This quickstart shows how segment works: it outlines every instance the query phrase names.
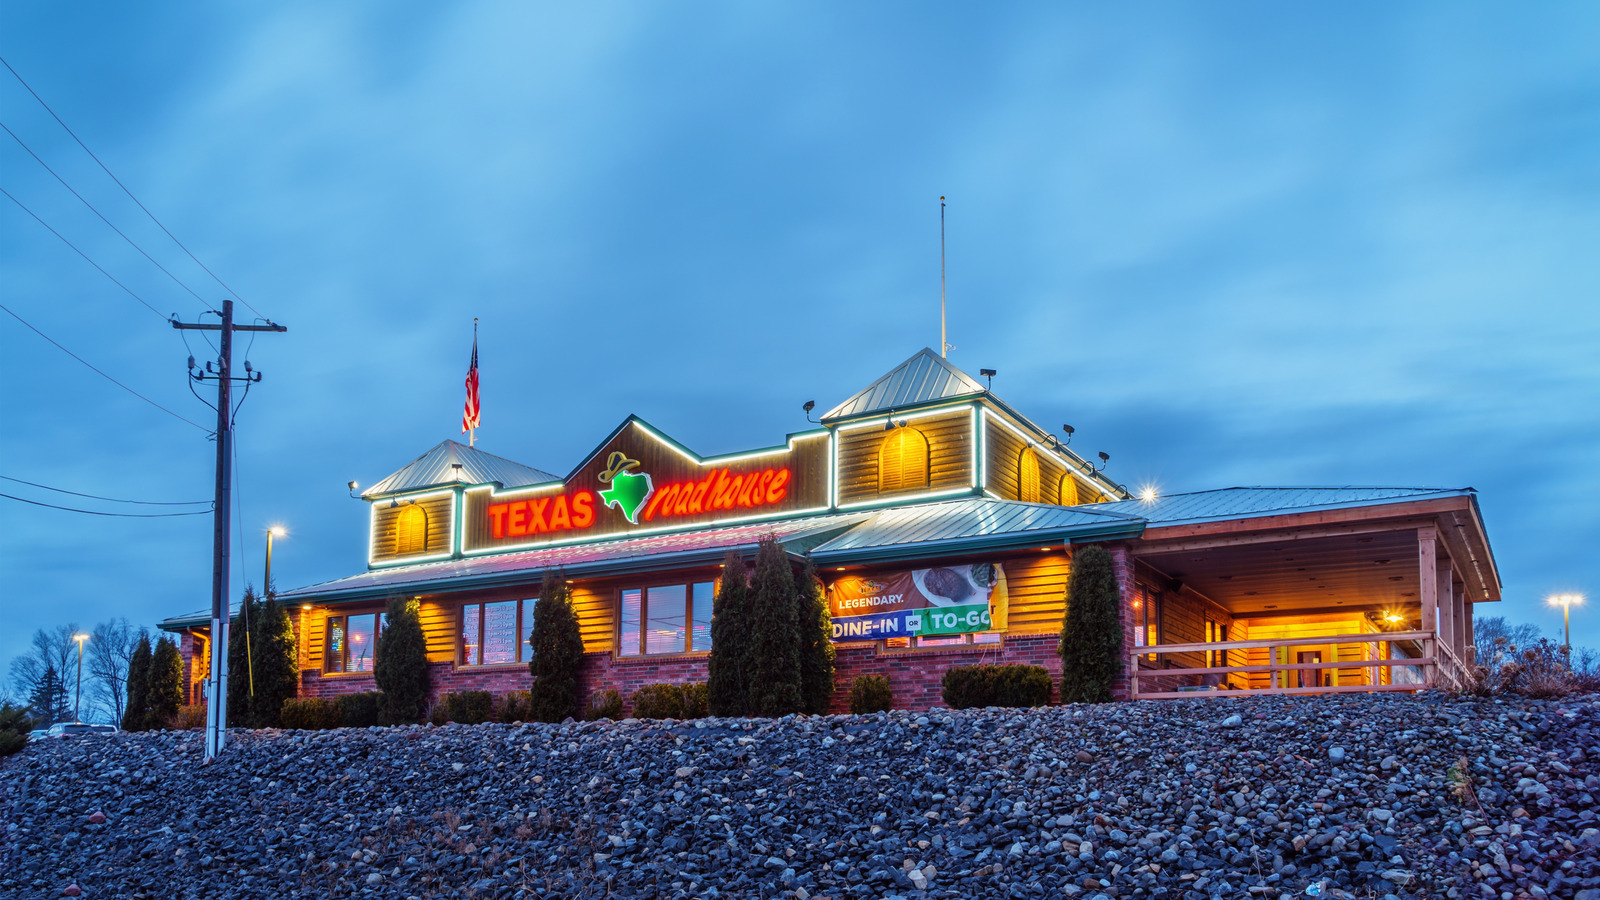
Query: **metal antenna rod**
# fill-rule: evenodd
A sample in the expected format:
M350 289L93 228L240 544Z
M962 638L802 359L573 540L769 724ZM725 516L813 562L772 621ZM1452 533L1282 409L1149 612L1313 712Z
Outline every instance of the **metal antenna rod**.
M951 347L947 340L946 319L945 252L945 216L946 198L941 195L941 290L941 357L946 358Z

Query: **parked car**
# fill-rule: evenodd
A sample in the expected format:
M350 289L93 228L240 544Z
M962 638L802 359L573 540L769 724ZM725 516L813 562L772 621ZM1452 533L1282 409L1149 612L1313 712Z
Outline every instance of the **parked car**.
M58 723L50 727L47 736L53 738L93 734L96 727L83 723L74 722L72 723Z
M119 733L121 729L116 726L107 724L95 724L90 726L94 733L99 733L110 734Z
M48 729L36 729L29 731L29 742L41 740L48 736L49 732Z

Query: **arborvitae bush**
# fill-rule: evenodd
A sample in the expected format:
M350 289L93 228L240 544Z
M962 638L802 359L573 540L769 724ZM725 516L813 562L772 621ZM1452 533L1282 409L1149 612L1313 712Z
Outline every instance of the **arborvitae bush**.
M281 727L281 712L284 702L298 695L299 675L297 638L288 611L270 594L266 602L260 607L253 631L255 670L255 692L251 705L251 724L257 728Z
M149 720L149 676L152 657L152 650L148 635L142 634L131 658L127 677L126 694L127 700L121 726L124 731L134 732L147 730Z
M283 703L280 713L282 727L292 729L318 730L342 727L342 705L337 698L314 698L290 699Z
M708 661L708 701L711 714L718 716L745 716L750 712L746 671L751 639L749 616L749 588L742 560L731 550L726 554L721 581L714 602L714 612L711 627L712 645Z
M617 720L622 718L623 708L623 699L617 690L610 688L592 691L585 709L583 718L587 721L595 721L601 719Z
M530 691L513 691L503 694L495 703L497 721L504 723L527 722L537 721L533 718Z
M252 714L252 697L254 682L255 663L260 659L257 635L259 631L261 605L252 585L247 586L240 605L239 614L233 617L229 624L227 656L228 660L229 680L226 706L228 727L240 728L256 727Z
M800 664L802 707L805 712L821 715L829 712L835 687L834 680L835 651L831 633L831 618L822 584L809 557L806 567L797 585L800 647Z
M72 721L74 717L73 702L62 678L53 664L49 664L35 686L29 698L30 712L39 723L39 727L48 727L57 723Z
M546 572L534 613L534 621L529 641L533 656L529 664L533 682L530 689L532 714L536 721L558 723L578 713L577 678L584 650L577 619L563 571Z
M1061 691L1062 703L1111 701L1111 687L1122 670L1122 630L1119 618L1120 595L1111 553L1097 545L1090 545L1077 551L1073 556L1067 589L1067 606L1060 643L1063 672Z
M34 728L34 721L28 717L26 709L7 702L0 704L0 757L7 756L19 751L27 744L29 732Z
M183 699L182 670L181 656L175 642L163 636L157 643L152 654L148 684L149 711L148 728L167 728L172 727Z
M862 675L856 677L852 683L850 699L850 711L855 714L864 714L891 710L892 706L892 691L889 679L885 676L875 675Z
M430 683L424 636L420 625L418 601L409 597L395 596L388 601L384 626L379 635L374 670L375 683L383 695L382 708L387 723L398 724L421 722L426 712Z
M430 716L429 720L435 724L443 724L449 722L464 724L479 724L492 720L494 711L494 696L488 691L474 690L443 694L435 706Z
M381 724L381 713L382 693L375 691L342 695L338 699L342 724L346 727L370 727Z
M746 666L752 714L768 717L778 717L800 711L802 707L798 599L793 573L786 553L773 536L761 540L755 575L750 592L750 610L753 642Z
M990 707L1032 707L1049 705L1052 681L1047 671L1043 667L1019 664L993 665L980 665L954 667L946 671L942 680L944 703L953 709Z

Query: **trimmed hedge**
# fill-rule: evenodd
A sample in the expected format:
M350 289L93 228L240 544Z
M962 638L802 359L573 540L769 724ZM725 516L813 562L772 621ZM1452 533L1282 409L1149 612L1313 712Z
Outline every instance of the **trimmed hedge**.
M450 722L465 724L479 724L490 720L493 716L494 703L492 694L487 691L475 690L444 694L435 705L428 719L434 724L440 725Z
M688 719L704 717L707 713L707 685L703 683L685 684L656 684L646 685L635 691L631 698L634 718L668 719Z
M1049 705L1053 683L1044 667L1021 664L956 666L946 671L942 679L944 703L953 709L990 707L1032 707Z
M619 691L610 688L592 692L584 711L584 720L589 721L595 721L601 719L620 720L623 716L623 701Z
M341 716L342 727L369 727L382 724L380 713L384 696L382 692L372 691L343 695L338 698Z
M892 690L888 677L878 675L862 675L856 677L852 684L850 699L850 711L855 714L863 714L887 711L892 708Z
M328 729L340 727L342 723L342 706L336 698L314 698L296 699L292 698L285 701L281 709L281 719L284 728L312 730Z
M535 722L531 695L530 691L513 691L501 696L496 704L496 718L500 723Z
M204 704L181 705L171 724L171 728L178 730L203 729L205 725L206 715L206 708Z

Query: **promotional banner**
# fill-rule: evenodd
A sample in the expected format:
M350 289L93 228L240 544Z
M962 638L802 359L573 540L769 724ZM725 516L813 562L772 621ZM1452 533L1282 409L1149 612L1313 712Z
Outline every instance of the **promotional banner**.
M1005 629L1006 592L1003 572L999 564L975 564L922 569L876 576L846 576L834 582L829 596L833 641L874 640L878 638L960 634Z

